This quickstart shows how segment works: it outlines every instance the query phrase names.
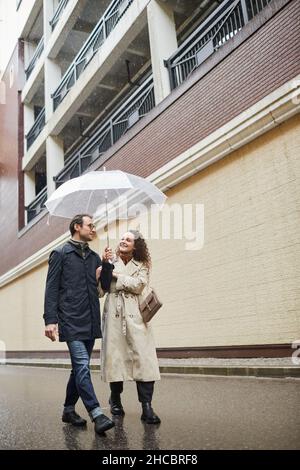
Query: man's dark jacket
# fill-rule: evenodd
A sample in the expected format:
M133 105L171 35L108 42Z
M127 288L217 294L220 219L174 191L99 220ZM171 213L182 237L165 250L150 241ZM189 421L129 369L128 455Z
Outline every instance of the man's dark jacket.
M100 319L100 308L96 278L96 269L102 265L101 282L102 287L105 291L110 284L112 267L109 263L102 263L98 254L90 249L87 244L84 250L69 241L64 245L51 252L49 259L49 266L46 284L45 299L44 320L46 325L58 323L59 335L59 341L89 340L102 337Z

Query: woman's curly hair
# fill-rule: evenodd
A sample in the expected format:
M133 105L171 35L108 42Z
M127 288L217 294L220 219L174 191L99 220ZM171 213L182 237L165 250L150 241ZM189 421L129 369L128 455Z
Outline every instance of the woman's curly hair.
M148 247L142 234L137 230L129 230L128 232L133 234L134 238L134 242L133 257L136 261L143 262L147 267L149 270L151 267L151 258ZM117 250L117 255L119 255L119 250Z

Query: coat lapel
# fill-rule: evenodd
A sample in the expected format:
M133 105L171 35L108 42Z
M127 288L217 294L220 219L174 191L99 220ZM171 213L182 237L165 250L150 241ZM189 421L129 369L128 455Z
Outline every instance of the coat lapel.
M121 258L118 258L118 260L115 264L116 271L127 275L133 275L139 270L142 263L132 259L125 265Z

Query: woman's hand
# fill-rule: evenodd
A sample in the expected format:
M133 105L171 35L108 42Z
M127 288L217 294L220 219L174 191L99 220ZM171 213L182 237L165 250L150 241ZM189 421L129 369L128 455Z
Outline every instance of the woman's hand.
M118 273L114 270L112 271L112 275L114 278L118 278L119 273Z
M96 270L96 282L98 283L99 281L102 269L102 267L98 267Z
M108 247L106 247L103 253L102 258L102 262L108 262L113 259L113 256L112 249Z

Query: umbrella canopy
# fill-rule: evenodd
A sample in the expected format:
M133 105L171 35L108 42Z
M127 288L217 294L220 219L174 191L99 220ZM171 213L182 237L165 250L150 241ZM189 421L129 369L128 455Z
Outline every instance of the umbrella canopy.
M67 218L72 218L75 214L82 213L88 213L94 216L106 215L108 218L107 204L118 209L123 208L119 214L118 218L125 218L136 212L141 213L144 209L148 209L153 205L160 207L164 204L166 197L154 184L145 179L132 174L117 170L115 171L91 171L79 177L70 180L60 186L50 197L45 203L46 207L51 215Z

